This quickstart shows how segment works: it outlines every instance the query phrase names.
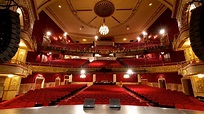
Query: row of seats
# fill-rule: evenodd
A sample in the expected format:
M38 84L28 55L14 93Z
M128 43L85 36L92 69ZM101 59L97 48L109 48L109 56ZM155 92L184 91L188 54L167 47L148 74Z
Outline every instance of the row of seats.
M120 99L121 104L124 105L133 105L142 106L146 106L148 105L147 102L143 101L141 101L134 96L130 95L127 91L120 87L116 85L93 85L80 92L72 97L65 100L60 101L59 105L74 105L83 104L84 100L87 99L95 99L95 104L109 104L109 100L112 99Z
M124 87L135 94L148 101L149 102L154 104L154 106L164 107L171 108L185 109L198 110L204 110L204 103L201 102L194 98L193 97L189 98L189 96L187 96L182 92L175 91L169 90L167 90L163 88L152 87L145 85L139 85L133 84L135 85L129 85L127 84L122 86Z
M85 84L72 84L68 85L60 86L49 88L40 89L32 90L28 91L27 93L21 96L15 98L11 100L9 100L0 104L0 108L6 109L7 108L18 108L29 107L40 106L44 106L55 105L56 102L58 102L63 99L67 97L71 96L77 92L78 91L82 89L88 85Z

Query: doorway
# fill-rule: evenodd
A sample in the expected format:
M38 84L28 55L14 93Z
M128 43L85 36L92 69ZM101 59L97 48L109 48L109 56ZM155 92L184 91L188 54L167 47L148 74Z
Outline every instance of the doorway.
M166 90L166 82L165 78L161 77L158 79L158 84L159 88L165 88Z

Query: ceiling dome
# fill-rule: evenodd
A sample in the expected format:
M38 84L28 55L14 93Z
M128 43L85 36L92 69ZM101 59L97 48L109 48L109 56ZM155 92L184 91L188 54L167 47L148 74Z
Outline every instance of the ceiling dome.
M111 16L114 12L115 8L114 6L110 1L106 0L102 0L98 2L97 2L94 7L94 10L95 14L101 17L107 17Z

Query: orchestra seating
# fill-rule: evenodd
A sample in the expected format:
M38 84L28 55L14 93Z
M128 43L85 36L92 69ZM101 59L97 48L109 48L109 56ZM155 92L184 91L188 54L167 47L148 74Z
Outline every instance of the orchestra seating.
M17 108L40 106L44 106L55 105L55 103L60 101L61 100L74 94L80 90L86 87L88 85L84 84L68 84L70 85L58 86L50 88L46 88L33 90L28 91L26 94L13 98L15 99L10 100L0 103L0 109Z
M79 93L65 100L61 100L59 104L62 105L74 105L83 104L84 100L87 99L95 99L95 104L109 104L109 100L112 99L120 99L121 106L122 105L129 105L144 106L148 106L147 102L139 100L139 99L134 96L130 95L125 89L120 87L116 85L93 85L80 92Z
M184 93L176 91L168 90L167 90L163 88L152 87L145 85L139 85L133 84L135 85L129 84L131 85L128 84L124 85L123 86L123 87L132 92L136 95L141 97L142 98L146 100L150 103L151 103L155 106L170 108L186 109L195 110L200 110L204 111L204 103L199 101L196 99L192 97L186 96Z
M116 60L96 60L91 62L86 66L89 68L103 68L101 67L108 68L122 68L123 66Z

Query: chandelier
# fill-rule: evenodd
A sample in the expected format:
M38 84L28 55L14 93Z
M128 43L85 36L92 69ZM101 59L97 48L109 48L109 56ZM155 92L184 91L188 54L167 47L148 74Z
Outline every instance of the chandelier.
M108 26L105 25L105 22L99 29L99 33L102 35L107 35L109 33L109 29Z

